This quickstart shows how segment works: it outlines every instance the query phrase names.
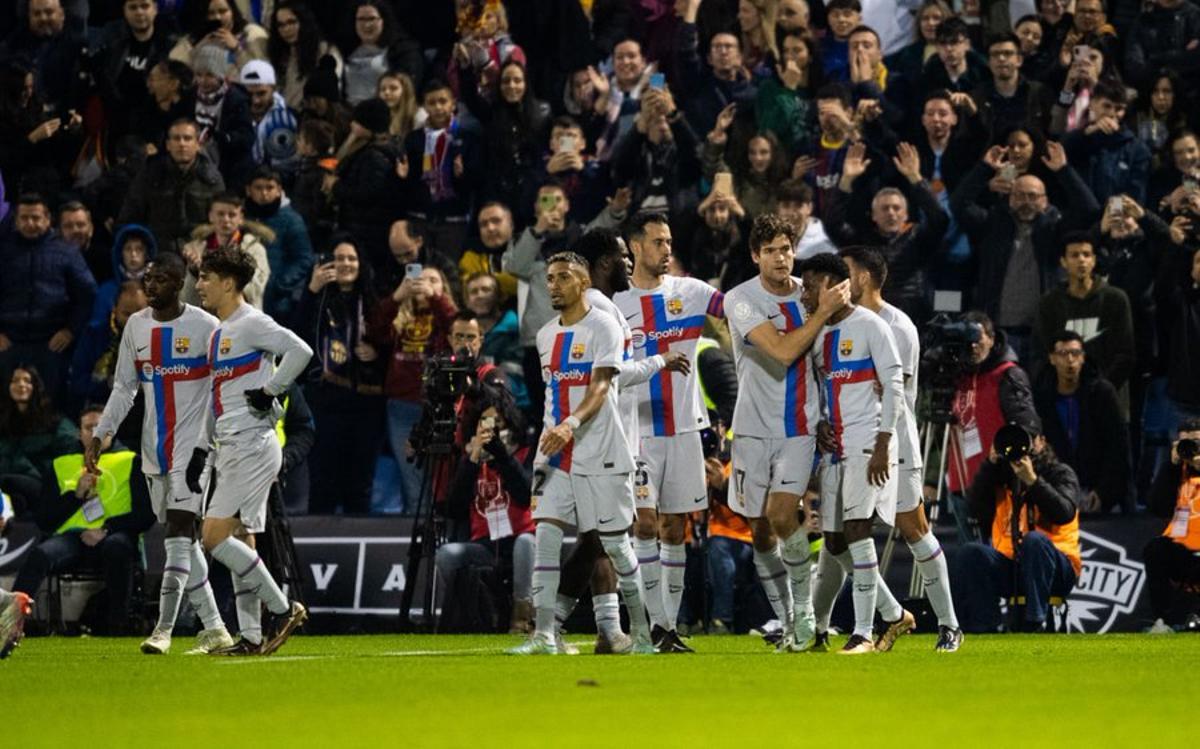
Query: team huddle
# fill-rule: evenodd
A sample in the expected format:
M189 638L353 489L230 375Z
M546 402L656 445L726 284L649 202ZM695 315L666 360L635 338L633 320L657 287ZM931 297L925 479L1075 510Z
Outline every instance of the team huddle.
M254 260L241 249L219 249L205 256L196 286L203 305L213 314L179 300L188 270L179 255L161 255L148 266L142 281L149 306L131 317L123 330L112 392L86 454L87 471L98 472L97 460L132 408L139 389L144 398L145 412L141 433L142 464L156 518L167 527L158 624L140 647L145 654L167 654L183 597L187 598L204 626L189 654L266 655L275 652L308 617L304 605L287 599L255 551L253 534L264 531L268 496L281 464L281 447L274 428L283 411L279 400L309 361L311 349L298 337L246 303L241 292L254 275ZM236 642L223 625L209 582L205 550L231 571L240 633ZM101 501L93 499L91 512L104 515ZM266 628L262 621L262 605L272 614Z
M904 313L881 299L887 266L877 251L861 247L812 257L795 267L796 232L788 222L768 213L755 220L748 243L760 274L725 294L699 280L670 276L671 236L666 217L638 216L628 237L633 272L626 266L626 245L616 234L589 232L574 249L548 258L547 279L552 305L560 315L538 331L537 344L546 390L543 432L534 466L535 561L533 587L536 631L513 654L574 653L560 629L575 600L562 586L561 548L565 529L576 527L583 547L595 536L614 570L631 619L628 636L620 630L615 593L596 590L597 653L691 652L675 630L683 593L686 516L708 506L701 431L710 425L694 362L707 319L725 319L732 341L739 390L732 419L732 471L727 505L749 521L756 570L783 632L775 645L780 652L829 651L829 616L847 575L852 578L855 628L839 653L886 651L916 623L883 583L871 531L875 518L897 527L909 545L939 623L938 652L954 652L963 640L952 606L944 556L922 508L922 459L915 416L919 346L916 328ZM824 540L815 561L801 512L817 514ZM876 609L886 625L874 632Z

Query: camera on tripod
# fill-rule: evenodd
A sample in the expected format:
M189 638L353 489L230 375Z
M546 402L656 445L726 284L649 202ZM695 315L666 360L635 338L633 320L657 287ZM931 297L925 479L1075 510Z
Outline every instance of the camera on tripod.
M462 397L466 395L474 385L476 377L476 360L465 348L454 352L447 352L432 356L427 361L422 376L424 404L421 419L413 431L411 441L419 459L431 454L447 454L454 448L457 425L457 406Z
M972 362L972 346L981 339L983 330L981 325L946 313L938 313L925 327L925 332L922 338L922 350L920 380L928 396L927 405L927 421L938 424L949 424L954 422L952 411L953 401L959 380L967 371Z

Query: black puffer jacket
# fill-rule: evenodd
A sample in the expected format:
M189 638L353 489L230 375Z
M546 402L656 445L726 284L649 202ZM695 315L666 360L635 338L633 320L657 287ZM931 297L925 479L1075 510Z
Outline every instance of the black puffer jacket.
M205 154L201 153L190 169L183 170L165 153L148 161L134 180L118 217L117 224L138 223L151 229L157 238L160 249L178 252L184 243L190 241L192 229L207 221L210 199L225 190L225 183L218 168Z

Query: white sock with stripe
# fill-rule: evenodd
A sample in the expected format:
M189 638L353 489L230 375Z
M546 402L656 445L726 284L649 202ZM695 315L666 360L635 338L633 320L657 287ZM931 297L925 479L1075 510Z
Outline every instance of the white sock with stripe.
M632 543L640 571L645 595L644 604L653 625L667 628L667 619L664 595L660 585L662 573L660 559L659 542L657 538L645 539L634 537Z
M663 571L663 581L665 586L663 599L667 624L663 625L669 630L676 630L678 614L682 601L686 569L686 546L682 544L673 544L661 543L661 563Z
M592 599L595 621L598 632L607 639L611 641L623 634L620 624L619 598L616 593L593 595Z
M191 571L190 548L193 540L185 537L169 537L164 540L165 560L159 598L160 606L160 613L155 629L169 633L173 631Z
M535 607L535 636L553 639L555 631L556 609L556 597L561 575L561 554L563 535L562 529L548 522L542 522L537 525L535 533L535 563L532 580L532 596Z
M647 620L643 582L637 558L628 535L622 534L617 536L609 535L601 535L601 543L617 572L619 588L629 614L631 635L636 638L640 637L649 638L650 626Z
M753 554L755 566L762 586L776 617L785 629L790 629L792 622L792 600L789 579L777 546L766 553L755 549Z
M288 612L289 608L288 600L270 574L257 551L235 537L229 537L213 549L212 556L232 572L235 578L235 587L239 580L245 583L244 589L251 589L259 600L274 614L283 614Z
M577 604L577 599L573 597L563 594L556 594L555 611L555 626L557 632L561 632L564 624L571 614Z
M927 598L937 617L940 625L956 629L959 625L951 596L947 564L943 550L935 536L931 531L909 546L924 583Z
M847 576L847 568L852 568L849 552L845 551L838 555L831 554L823 544L818 559L817 580L813 596L817 632L828 632L833 608Z
M811 618L813 612L813 603L811 585L812 565L810 559L811 553L806 531L802 528L797 530L781 543L781 558L787 570L795 617Z
M191 557L191 572L187 583L186 592L188 599L201 621L204 629L211 629L224 628L224 624L215 600L209 581L209 568L202 544L199 540L192 542L190 553Z
M849 544L849 552L853 561L853 601L855 617L854 634L872 640L877 593L878 567L875 544L873 538L866 538Z

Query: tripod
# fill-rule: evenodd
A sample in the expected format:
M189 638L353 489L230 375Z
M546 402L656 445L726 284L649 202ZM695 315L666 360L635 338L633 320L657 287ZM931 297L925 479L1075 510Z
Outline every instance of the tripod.
M434 612L435 600L435 554L442 541L442 534L435 515L436 499L433 495L433 483L436 476L444 474L451 465L452 446L448 443L444 444L431 443L427 446L418 463L424 468L421 488L418 498L405 572L405 585L402 595L399 613L399 626L402 631L433 631L435 620ZM416 593L418 576L423 569L426 576L423 582L423 617L420 625L415 624L412 617L413 600Z
M281 480L274 483L270 489L265 532L263 538L267 553L268 569L288 597L305 604L303 584L293 538L283 500L283 484Z

